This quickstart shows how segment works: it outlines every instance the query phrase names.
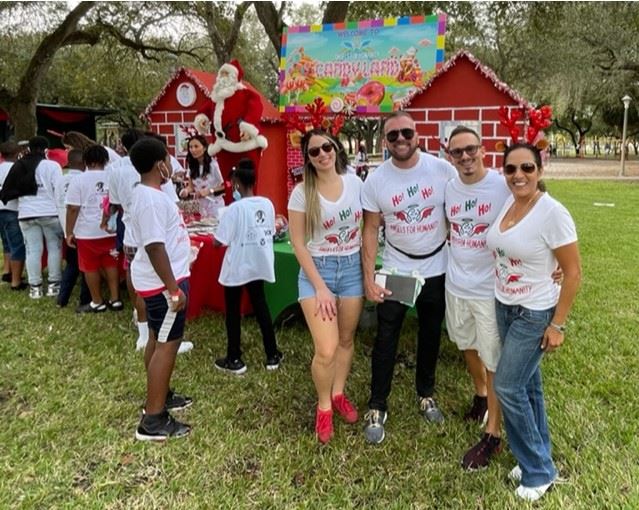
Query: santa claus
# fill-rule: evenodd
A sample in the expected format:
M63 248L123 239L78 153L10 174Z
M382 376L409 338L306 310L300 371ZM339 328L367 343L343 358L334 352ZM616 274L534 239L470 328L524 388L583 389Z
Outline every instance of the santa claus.
M267 139L259 133L258 126L263 109L260 97L257 93L249 89L242 83L243 71L237 59L221 66L217 74L216 81L209 98L200 109L194 120L194 125L198 132L207 135L210 129L214 141L208 146L208 151L211 156L216 156L224 178L228 179L233 166L242 158L247 157L253 160L256 169L258 168L262 150L267 147Z

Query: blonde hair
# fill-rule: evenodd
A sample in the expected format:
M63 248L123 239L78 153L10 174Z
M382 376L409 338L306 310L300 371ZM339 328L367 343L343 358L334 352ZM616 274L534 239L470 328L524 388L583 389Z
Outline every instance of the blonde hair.
M310 161L308 153L308 145L312 136L319 136L328 140L333 144L336 155L335 162L335 166L337 174L344 174L346 170L341 161L339 155L340 145L331 134L321 129L312 129L305 134L301 142L301 148L304 158L304 180L303 184L304 188L305 204L305 233L308 238L311 238L321 221L321 214L320 197L317 188L317 174L316 170Z

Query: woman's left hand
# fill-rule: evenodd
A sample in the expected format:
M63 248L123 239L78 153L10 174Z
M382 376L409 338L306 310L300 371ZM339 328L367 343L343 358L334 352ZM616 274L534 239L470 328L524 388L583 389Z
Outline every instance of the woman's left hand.
M541 345L541 349L548 353L552 352L561 346L564 340L564 333L551 326L548 326L545 331L542 341Z

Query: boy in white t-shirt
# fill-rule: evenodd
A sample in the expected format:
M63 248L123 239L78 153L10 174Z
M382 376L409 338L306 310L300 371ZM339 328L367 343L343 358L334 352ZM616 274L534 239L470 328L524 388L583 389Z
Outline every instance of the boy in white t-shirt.
M114 233L109 233L101 229L103 202L108 195L107 173L104 169L109 160L108 152L101 145L94 145L86 148L83 155L87 170L70 181L65 200L67 206L66 229L66 244L73 248L77 246L79 268L84 274L91 296L91 302L78 308L77 313L91 312L96 313L106 311L107 306L114 311L122 311L123 305L119 298L118 254L116 249ZM111 299L106 304L102 298L100 286L101 280L101 272L104 272Z
M170 161L166 147L159 141L152 138L143 138L134 144L129 153L131 162L141 176L141 182L134 190L130 211L130 221L127 227L137 249L131 267L131 275L133 286L145 302L149 332L149 338L145 351L145 364L147 375L147 395L144 413L136 432L137 440L162 441L170 437L182 437L190 433L191 427L174 419L167 408L179 410L175 403L179 398L183 408L191 405L192 399L175 394L168 386L178 350L183 337L189 286L189 266L190 244L188 232L175 202L161 190L161 186L171 180Z
M240 305L243 288L247 289L255 315L261 331L266 357L266 370L277 370L283 356L277 346L269 309L264 292L264 282L275 282L274 267L273 236L275 229L275 214L273 205L267 198L254 196L255 171L253 162L249 159L241 159L232 174L232 179L242 198L228 206L221 217L215 236L218 243L228 246L223 261L219 279L219 283L224 286L226 311L227 356L215 361L215 368L237 375L245 373L247 369L241 358L240 337Z

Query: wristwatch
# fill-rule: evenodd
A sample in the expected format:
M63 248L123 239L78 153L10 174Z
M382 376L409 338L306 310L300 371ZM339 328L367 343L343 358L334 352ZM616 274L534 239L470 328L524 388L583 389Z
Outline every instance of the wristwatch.
M566 329L565 325L559 325L552 322L548 325L559 332L564 333Z

